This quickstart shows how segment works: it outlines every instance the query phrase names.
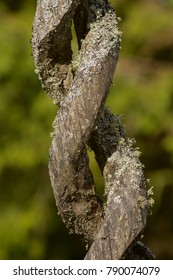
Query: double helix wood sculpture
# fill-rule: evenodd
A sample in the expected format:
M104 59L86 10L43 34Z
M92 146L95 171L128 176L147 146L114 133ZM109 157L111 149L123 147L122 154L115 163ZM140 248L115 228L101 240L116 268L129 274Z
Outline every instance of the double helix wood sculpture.
M149 201L147 195L146 181L143 174L143 168L140 162L138 150L133 148L133 143L126 136L118 117L109 112L104 106L117 62L120 46L120 33L117 26L118 22L114 11L107 0L38 0L33 29L32 47L36 70L46 93L59 108L57 115L53 124L54 130L52 142L50 149L49 172L57 207L62 219L70 232L78 234L87 242L90 247L85 259L114 259L127 258L134 250L134 245L144 250L148 258L152 257L147 248L137 241L146 224ZM89 161L87 153L87 145L94 151L96 159L103 175L105 184L105 202L101 202L97 194L95 184L89 166ZM72 20L74 25L78 42L79 53L77 59L73 59L71 44L72 37L71 32Z

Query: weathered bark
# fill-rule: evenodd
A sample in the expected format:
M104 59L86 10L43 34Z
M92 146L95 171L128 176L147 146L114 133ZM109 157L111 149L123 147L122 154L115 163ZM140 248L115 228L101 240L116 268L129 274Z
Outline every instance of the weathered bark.
M128 140L118 118L105 109L103 109L118 58L120 39L120 33L117 27L117 19L115 13L106 0L73 0L69 1L59 0L43 0L37 2L37 9L33 29L33 37L32 41L34 58L37 72L46 92L54 102L60 106L54 124L54 134L50 150L49 173L57 207L62 218L69 230L82 236L91 246L85 259L118 259L126 255L125 251L131 246L138 238L146 223L148 204L146 185L143 173L143 169L138 156L138 151L133 148L131 140ZM86 148L87 143L94 151L105 181L105 203L103 207L98 197L89 164ZM71 40L71 26L73 18L80 52L77 61L72 61Z
M105 182L105 189L106 201L105 206L104 221L89 251L86 256L86 259L120 259L122 256L122 252L125 252L129 245L136 241L137 238L145 226L146 222L148 206L146 186L146 181L143 172L143 167L139 160L139 151L133 148L133 141L126 138L125 134L117 116L115 116L106 110L104 110L102 116L98 121L96 129L92 132L90 142L92 143L92 147L95 152L97 161L103 171Z

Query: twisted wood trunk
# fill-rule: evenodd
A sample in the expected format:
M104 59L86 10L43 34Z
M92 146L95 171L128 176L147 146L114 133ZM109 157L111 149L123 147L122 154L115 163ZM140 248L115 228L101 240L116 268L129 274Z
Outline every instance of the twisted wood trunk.
M137 241L146 224L149 201L147 195L146 181L143 174L143 168L140 162L138 150L133 148L133 143L126 136L118 117L109 112L104 106L115 69L117 63L120 45L120 33L117 26L117 19L114 11L106 0L58 0L39 0L37 4L37 8L33 28L32 46L36 69L44 89L53 102L60 107L54 122L54 133L50 150L49 173L57 207L62 219L70 231L78 234L89 244L90 248L85 259L152 258L149 249ZM89 145L94 152L105 181L105 201L103 206L98 197L92 174L89 168L89 161L85 145ZM74 24L78 41L79 53L77 60L73 61L72 57L71 42L72 37L71 32L72 20Z

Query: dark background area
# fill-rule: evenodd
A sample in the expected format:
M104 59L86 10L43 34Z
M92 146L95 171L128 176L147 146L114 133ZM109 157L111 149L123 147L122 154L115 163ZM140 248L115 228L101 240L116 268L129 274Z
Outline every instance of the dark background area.
M51 140L52 123L57 110L55 106L43 92L37 76L34 72L34 66L30 41L32 34L32 26L36 5L36 0L0 0L0 214L0 259L82 259L85 254L85 246L77 236L70 235L58 215L48 175L48 152ZM155 203L152 210L152 215L148 215L148 221L143 240L152 250L158 259L173 259L173 123L173 11L173 1L149 0L142 1L132 0L112 0L111 4L115 7L117 14L122 20L119 25L122 35L122 45L118 64L107 102L108 108L116 114L120 115L129 137L135 137L137 145L142 152L141 159L145 166L145 172L146 178L150 179L149 187L153 187ZM103 191L103 181L92 153L90 153L91 165L99 192Z

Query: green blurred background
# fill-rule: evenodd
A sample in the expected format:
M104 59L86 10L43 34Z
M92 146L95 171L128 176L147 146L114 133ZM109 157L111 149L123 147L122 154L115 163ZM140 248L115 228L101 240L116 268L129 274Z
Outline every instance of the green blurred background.
M0 259L82 259L85 254L85 246L77 236L69 235L57 212L48 174L48 151L51 140L52 123L56 113L57 109L43 92L38 78L35 74L30 42L32 30L32 24L36 6L36 0L0 0ZM142 153L141 160L145 166L145 176L150 179L150 187L153 186L155 203L145 231L144 241L152 250L158 259L173 259L173 119L173 0L145 0L141 1L133 0L111 0L112 3L122 20L119 25L122 33L122 45L118 65L107 103L108 108L121 117L129 137L135 137ZM91 167L99 190L103 189L103 182L93 156L91 153Z

